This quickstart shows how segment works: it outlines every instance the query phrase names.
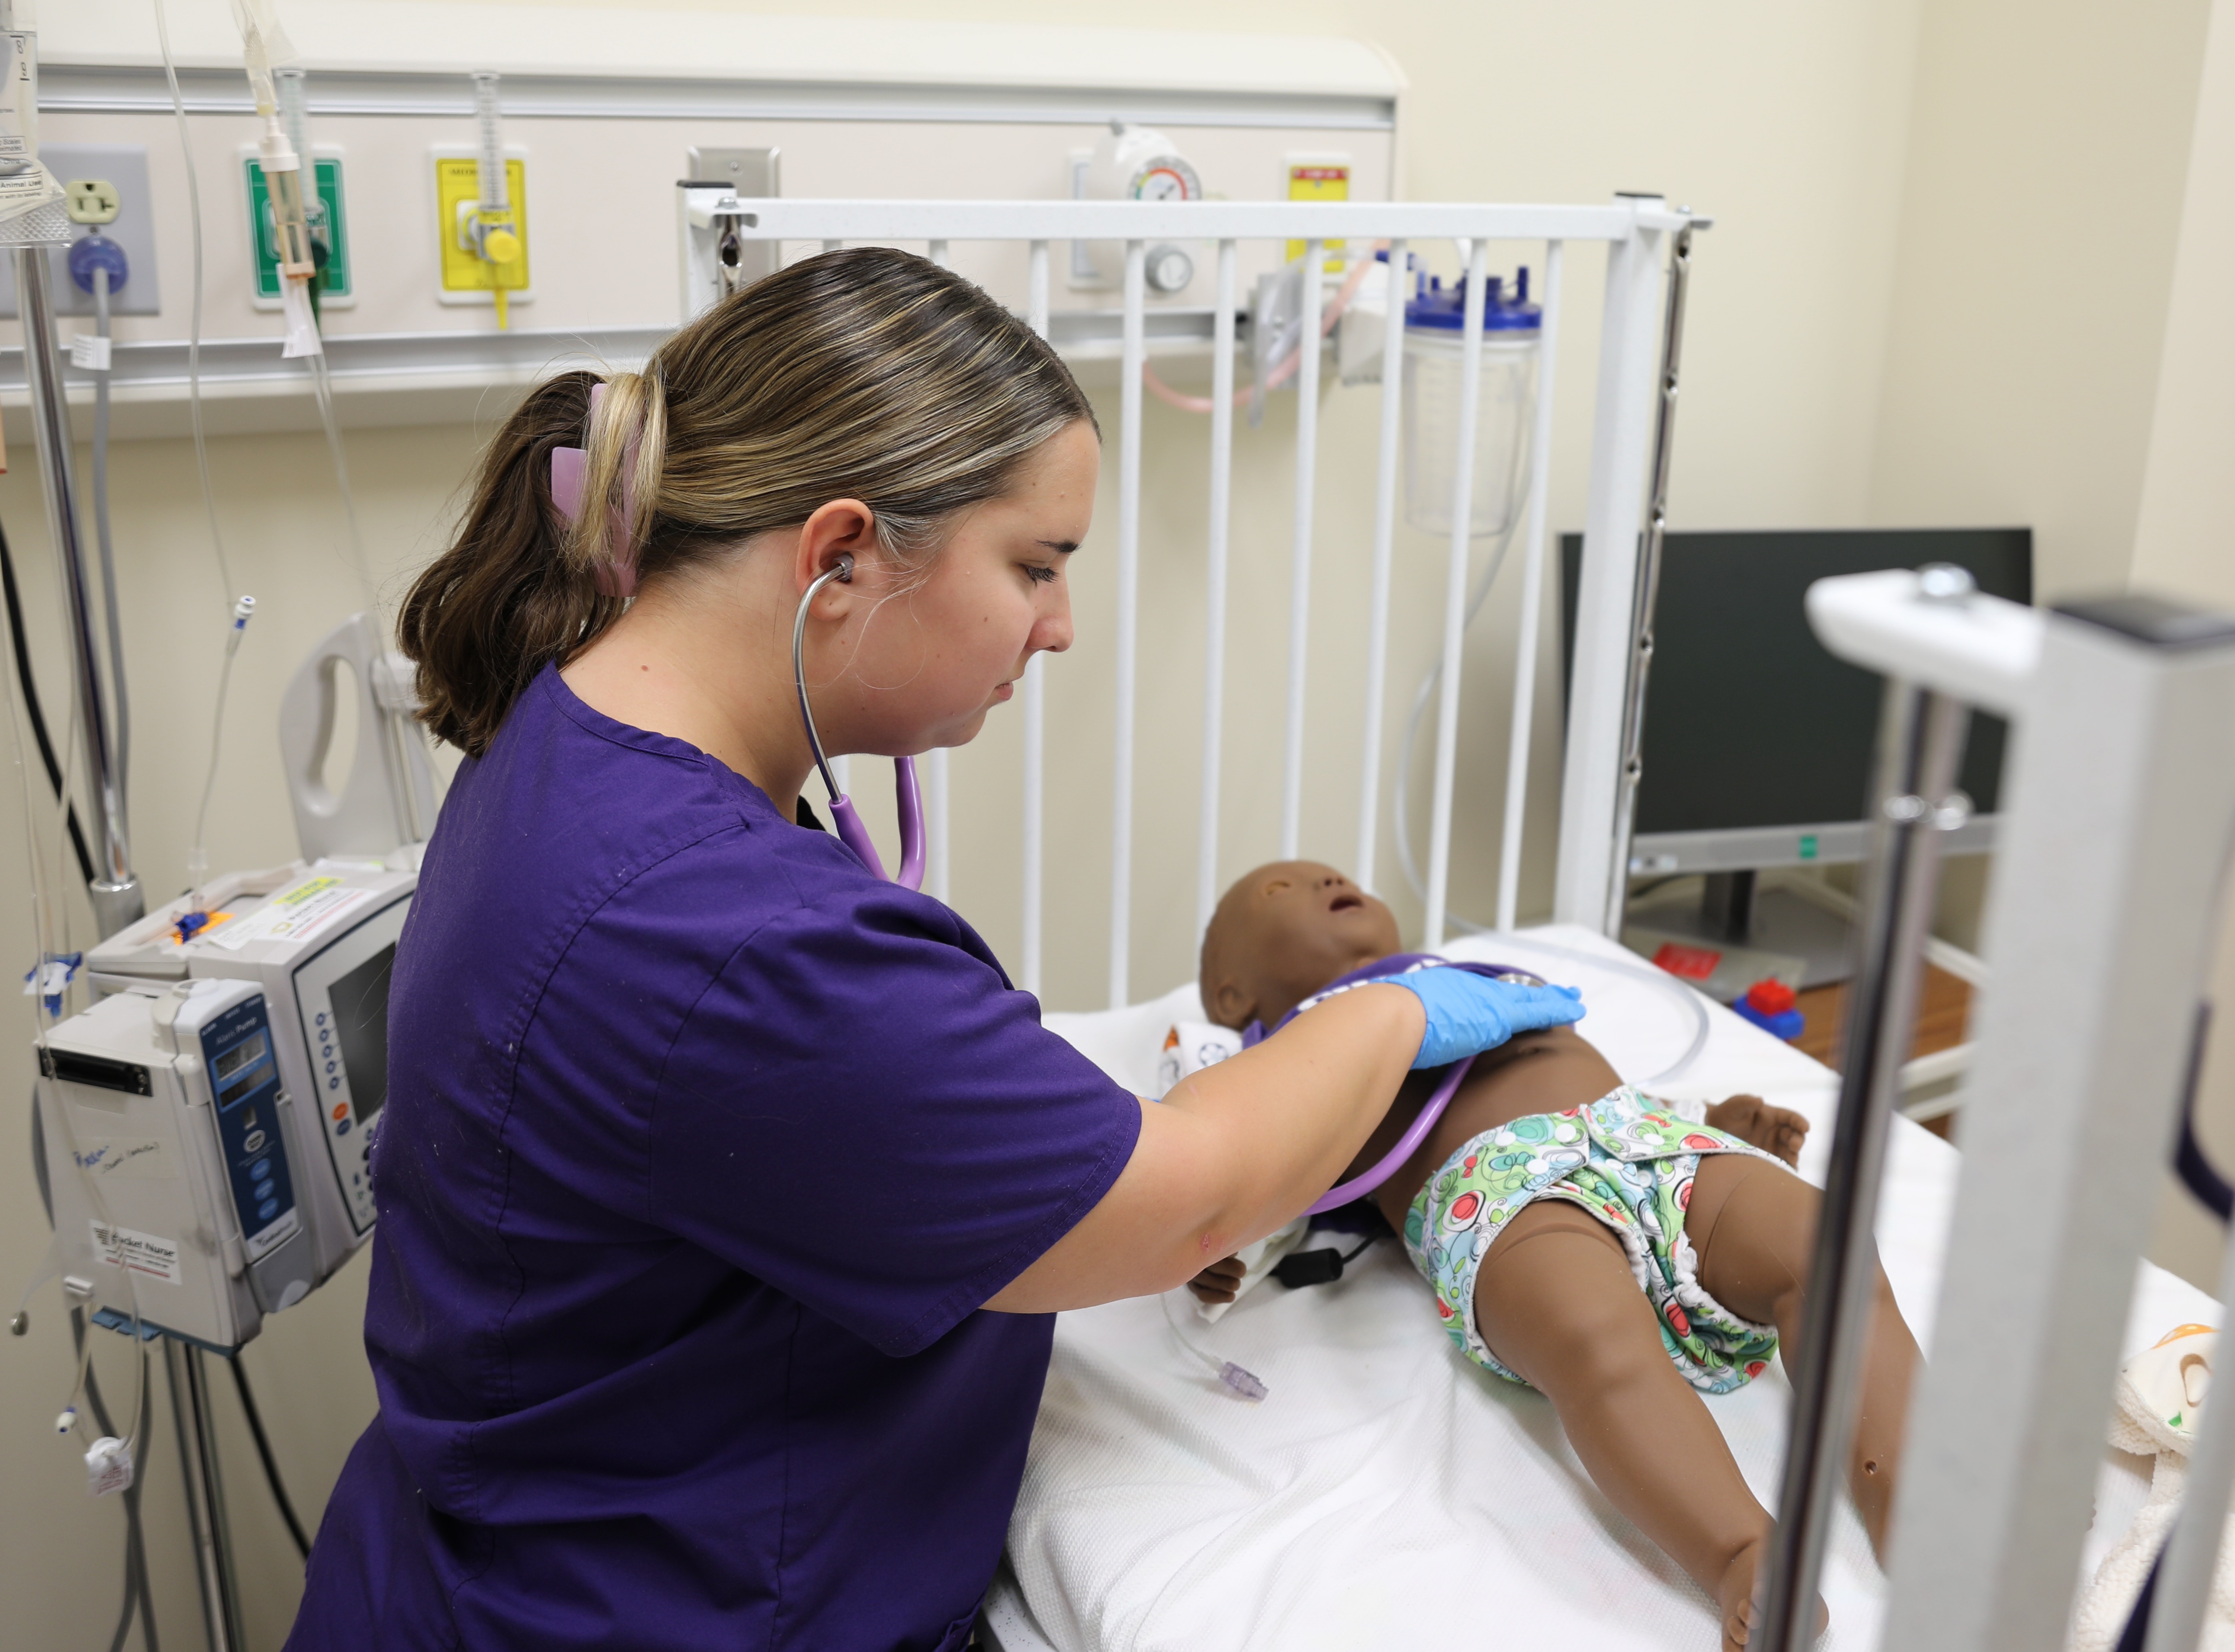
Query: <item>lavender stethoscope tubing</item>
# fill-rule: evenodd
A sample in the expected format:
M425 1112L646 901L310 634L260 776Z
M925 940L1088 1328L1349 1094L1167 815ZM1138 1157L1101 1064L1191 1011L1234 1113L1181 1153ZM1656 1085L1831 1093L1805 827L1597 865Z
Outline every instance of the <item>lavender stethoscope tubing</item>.
M1452 1066L1424 1108L1387 1155L1362 1174L1333 1189L1307 1209L1306 1216L1323 1214L1364 1196L1386 1182L1410 1159L1440 1120L1476 1058L1470 1057ZM1649 974L1594 955L1534 938L1528 944L1586 963L1621 973L1673 993L1696 1020L1694 1035L1675 1063L1639 1082L1645 1085L1668 1081L1690 1066L1706 1043L1711 1024L1702 1002L1694 991L1657 971Z
M882 879L887 875L869 833L849 797L840 790L824 753L811 711L803 671L803 630L812 601L828 582L849 583L855 563L850 554L842 554L832 566L809 584L796 609L792 641L792 659L799 709L815 761L829 794L829 805L838 837L873 875ZM921 890L925 871L924 828L921 792L913 758L903 755L895 760L901 860L892 880L911 890Z
M1334 1187L1308 1208L1306 1216L1322 1214L1350 1203L1379 1187L1396 1173L1419 1147L1439 1120L1476 1059L1471 1056L1452 1065L1426 1106L1387 1154L1360 1176Z

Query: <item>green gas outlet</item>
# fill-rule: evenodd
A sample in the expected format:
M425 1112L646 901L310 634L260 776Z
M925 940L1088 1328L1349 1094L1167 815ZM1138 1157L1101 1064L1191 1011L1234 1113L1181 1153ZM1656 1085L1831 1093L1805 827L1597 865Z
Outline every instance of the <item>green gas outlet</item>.
M323 304L347 304L354 301L343 182L343 161L337 156L318 156L314 159L317 206L320 220L310 224L314 242L324 245L325 257L321 260L318 300ZM254 302L258 309L278 309L282 299L277 238L266 183L259 164L252 154L245 162L255 275Z

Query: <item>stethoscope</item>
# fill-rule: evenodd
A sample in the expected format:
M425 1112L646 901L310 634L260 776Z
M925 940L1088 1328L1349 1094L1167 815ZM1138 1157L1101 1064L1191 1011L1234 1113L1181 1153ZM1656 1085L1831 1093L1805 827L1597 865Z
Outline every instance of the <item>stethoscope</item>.
M842 553L833 566L812 581L801 599L796 614L792 641L792 660L800 713L816 763L829 794L829 806L837 835L875 878L887 877L870 834L847 795L841 791L824 754L811 711L803 669L803 636L811 602L831 580L849 584L855 564L850 553ZM921 791L913 757L903 755L895 760L901 860L892 880L911 890L921 890L925 871L924 832Z

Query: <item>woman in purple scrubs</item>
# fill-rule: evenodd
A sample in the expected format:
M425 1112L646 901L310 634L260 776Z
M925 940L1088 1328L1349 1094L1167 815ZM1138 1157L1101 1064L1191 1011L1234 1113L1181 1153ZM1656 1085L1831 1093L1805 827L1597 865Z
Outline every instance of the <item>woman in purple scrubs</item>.
M1355 990L1157 1105L1144 1104L1049 1032L977 935L942 904L872 876L799 800L812 762L790 676L792 617L809 583L850 556L855 576L823 587L807 619L806 679L830 751L901 754L968 741L1037 652L1072 642L1065 564L1088 531L1099 454L1089 404L1052 351L973 284L909 254L862 248L797 263L681 330L639 375L564 374L533 391L488 452L458 539L413 587L400 623L431 728L467 753L429 850L395 970L366 1340L381 1404L329 1501L291 1648L761 1649L938 1652L963 1646L998 1557L1045 1376L1054 1310L1166 1289L1293 1217L1336 1179L1440 1024L1418 983ZM553 450L587 449L586 506L571 518L552 499ZM1509 1025L1573 1018L1559 1010L1505 1002ZM1497 1041L1465 1012L1460 1045Z

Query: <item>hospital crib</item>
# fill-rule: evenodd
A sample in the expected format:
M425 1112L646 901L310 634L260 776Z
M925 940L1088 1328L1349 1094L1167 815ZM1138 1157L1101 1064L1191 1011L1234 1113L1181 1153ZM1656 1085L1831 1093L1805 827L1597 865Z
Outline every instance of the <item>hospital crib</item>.
M1115 434L1117 603L1108 944L1110 1005L1125 1004L1137 891L1134 882L1144 380L1152 310L1144 263L1158 243L1216 244L1209 512L1203 586L1208 647L1203 676L1196 910L1205 918L1216 892L1227 650L1239 271L1244 245L1301 244L1305 294L1321 296L1331 244L1363 256L1386 242L1391 270L1405 269L1406 247L1457 241L1466 264L1466 304L1451 542L1445 582L1444 647L1426 876L1426 944L1439 945L1447 928L1472 473L1484 297L1491 243L1542 246L1542 334L1522 548L1521 612L1534 618L1542 602L1566 258L1570 247L1603 247L1606 266L1568 764L1562 806L1559 909L1597 924L1613 890L1622 734L1635 623L1633 592L1646 519L1645 477L1662 395L1660 297L1668 245L1702 221L1653 197L1585 206L1357 203L882 202L734 199L693 203L698 216L734 216L743 238L829 248L862 242L922 246L941 264L959 243L998 243L1026 251L1027 316L1044 334L1050 325L1051 243L1112 242L1124 245L1118 429ZM1381 731L1399 480L1403 330L1399 301L1386 333L1376 477L1355 867L1371 878L1386 782ZM1303 348L1296 365L1295 472L1279 837L1263 847L1293 857L1301 839L1319 441L1321 352ZM1045 922L1045 661L1036 659L1023 684L1022 986L1040 989ZM1501 928L1514 922L1537 662L1536 625L1525 623L1517 656L1497 911ZM951 892L948 758L940 751L925 764L929 891Z
M1930 1360L1913 1418L1891 1600L1851 1514L1819 1539L1836 1645L2016 1649L2060 1644L2076 1584L2120 1537L2144 1494L2101 1447L2105 1402L2119 1353L2220 1304L2147 1264L2135 1269L2235 814L2235 626L2114 604L2054 616L1921 591L1916 575L1865 576L1811 614L1828 646L1889 678L1889 708L1976 704L2013 716L2019 731L1987 951L1996 973L1986 1002L1971 1108L1990 1145L1960 1165L1953 1150L1904 1120L1892 1120L1883 1205L1871 1177L1858 1206ZM1654 980L1609 939L1624 891L1688 251L1699 219L1655 197L1594 206L777 200L712 202L749 241L920 245L945 263L958 242L1023 251L1030 319L1050 326L1050 244L1123 245L1108 1010L1048 1019L1123 1082L1153 1090L1157 1041L1176 1019L1202 1018L1192 984L1131 1003L1148 249L1191 240L1216 247L1196 911L1206 918L1217 892L1239 250L1249 243L1301 243L1308 304L1322 304L1328 247L1458 241L1467 271L1423 944L1580 981L1612 1030L1601 1045L1626 1081L1653 1081L1679 1105L1747 1089L1809 1113L1817 1125L1802 1172L1819 1178L1854 1097L1827 1071L1706 1000ZM1497 1644L1713 1647L1706 1597L1608 1514L1544 1418L1453 1357L1395 1248L1381 1245L1339 1290L1263 1295L1202 1335L1271 1378L1272 1398L1246 1407L1174 1355L1190 1334L1171 1298L1065 1315L1017 1520L986 1628L1006 1652L1417 1644L1432 1634L1485 1634ZM1522 549L1518 635L1495 933L1447 944L1478 374L1491 242L1542 245L1541 362ZM1567 251L1604 249L1583 558L1576 604L1553 924L1515 931ZM1386 330L1355 865L1370 878L1385 789L1381 745L1404 362L1399 302ZM1302 348L1297 374L1279 842L1301 846L1320 350ZM1037 989L1044 960L1046 773L1045 662L1024 682L1022 985ZM1718 1420L1765 1500L1788 1431L1782 1381L1764 1377L1719 1407ZM2178 1552L2150 1652L2186 1652L2203 1608L2215 1522ZM929 889L949 893L948 775L941 753L928 766ZM1933 823L1897 764L1878 776L1887 832L1905 846ZM2133 1144L2093 1172L2120 1197L2076 1198L2090 1131L2120 1127ZM2206 1507L2222 1506L2235 1449L2228 1420L2205 1446ZM1865 952L1884 965L1891 933L1921 939L1918 901ZM1888 752L1939 749L1889 713ZM2030 1206L2042 1187L2068 1199L2044 1238Z

